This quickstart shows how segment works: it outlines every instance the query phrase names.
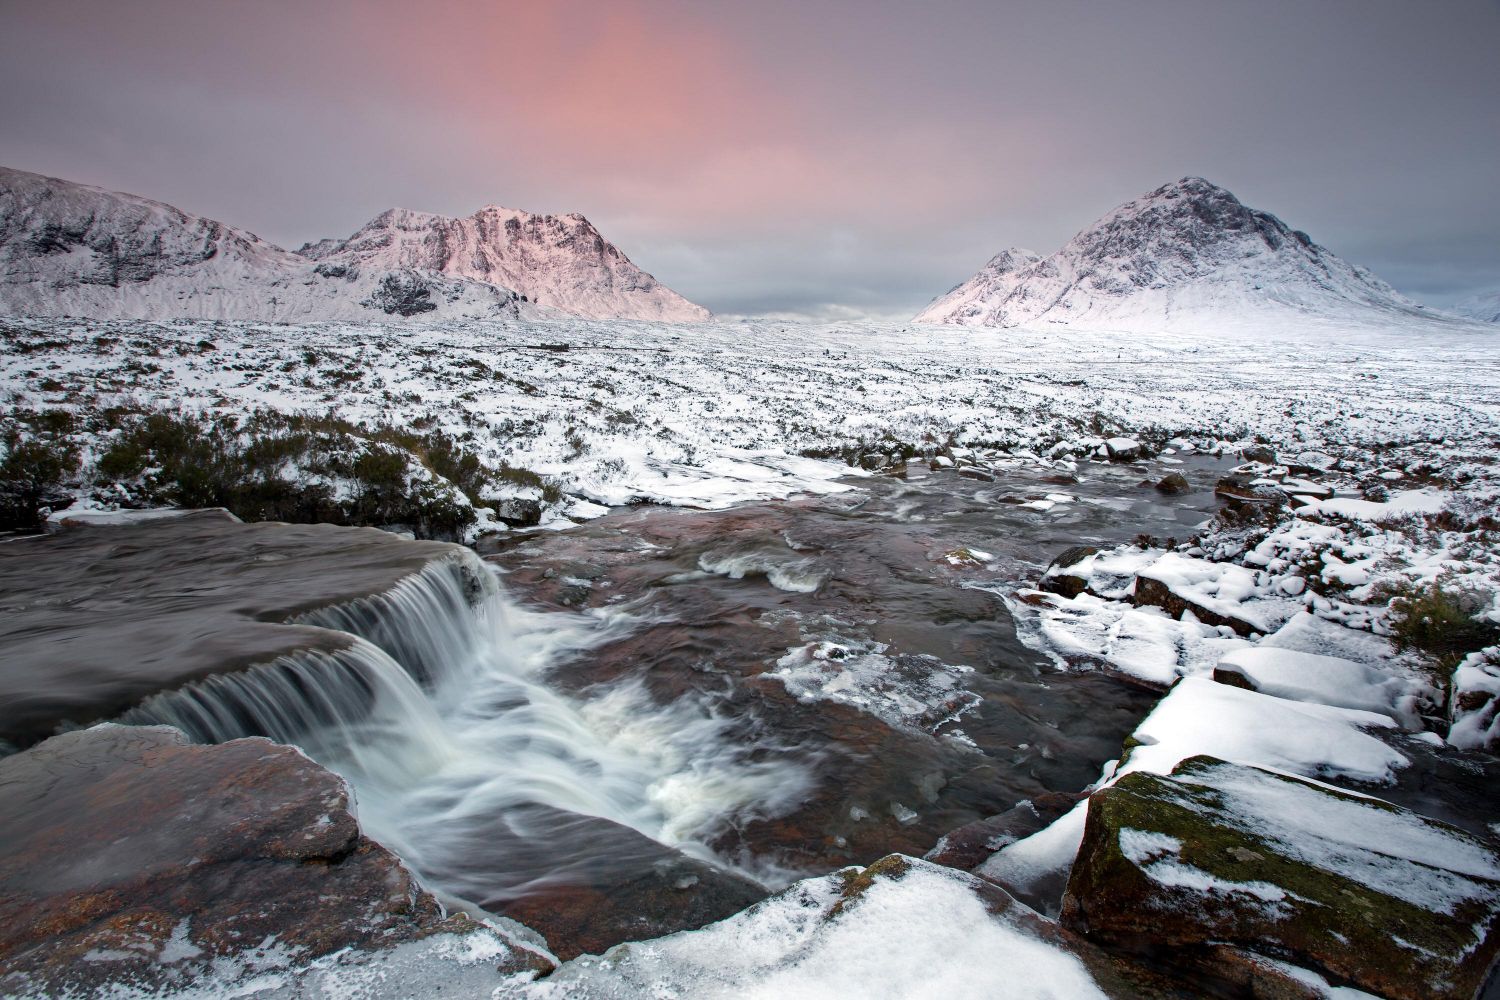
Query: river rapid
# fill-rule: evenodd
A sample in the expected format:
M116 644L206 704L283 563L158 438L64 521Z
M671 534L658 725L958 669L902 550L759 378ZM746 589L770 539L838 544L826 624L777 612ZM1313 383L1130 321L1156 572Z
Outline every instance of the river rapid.
M351 782L362 828L395 851L448 901L517 917L574 953L730 914L794 879L900 852L921 856L951 830L1053 793L1074 795L1093 782L1158 696L1102 671L1061 667L1019 640L1008 602L1068 546L1118 544L1144 534L1185 539L1218 508L1211 487L1224 463L1198 456L1179 463L1085 463L1074 477L1019 460L985 480L950 470L850 478L848 492L709 512L650 506L623 508L564 531L512 532L484 552L483 594L466 593L462 575L424 571L382 598L306 615L301 621L359 637L335 662L308 657L274 672L233 675L148 701L129 720L171 722L208 741L255 733L295 744ZM1169 497L1151 485L1168 471L1184 472L1194 490ZM656 923L633 915L656 909L670 914Z

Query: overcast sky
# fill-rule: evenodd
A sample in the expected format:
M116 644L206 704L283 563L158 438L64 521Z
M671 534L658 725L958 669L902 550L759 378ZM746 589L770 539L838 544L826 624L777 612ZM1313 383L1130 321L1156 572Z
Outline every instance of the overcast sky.
M364 1L0 0L0 164L153 197L289 245L349 233L388 206L465 215L488 203L550 213L581 211L643 268L716 313L911 314L1008 245L1049 253L1110 208L1182 175L1205 175L1422 301L1438 305L1500 284L1500 0L1137 0L883 3L876 0L520 3Z

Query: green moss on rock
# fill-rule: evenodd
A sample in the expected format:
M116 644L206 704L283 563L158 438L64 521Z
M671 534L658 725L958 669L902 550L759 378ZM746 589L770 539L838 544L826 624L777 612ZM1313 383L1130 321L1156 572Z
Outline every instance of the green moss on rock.
M1064 902L1063 922L1098 942L1144 954L1217 943L1238 945L1315 968L1365 989L1395 998L1471 998L1500 946L1495 930L1500 906L1500 858L1492 847L1463 832L1377 800L1351 795L1290 777L1201 757L1183 762L1170 777L1133 773L1091 797L1086 830ZM1351 815L1365 816L1367 826L1392 820L1419 842L1452 845L1464 858L1465 872L1443 867L1443 857L1408 858L1341 827ZM1429 890L1399 895L1381 889L1405 881ZM1308 816L1327 817L1327 830L1297 828ZM1383 872L1389 876L1359 878L1361 872Z

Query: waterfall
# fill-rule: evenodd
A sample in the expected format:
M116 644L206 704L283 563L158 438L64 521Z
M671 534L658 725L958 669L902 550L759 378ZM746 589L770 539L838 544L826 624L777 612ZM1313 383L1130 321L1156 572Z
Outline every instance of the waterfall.
M467 551L432 563L384 593L300 615L294 624L330 630L343 648L300 652L153 696L121 718L128 723L168 723L207 743L256 734L296 746L349 781L362 827L440 889L463 898L502 898L568 872L567 850L608 852L612 845L580 837L546 850L497 851L497 833L547 844L548 827L536 817L566 814L611 820L708 862L722 863L706 845L724 825L782 813L795 805L812 783L804 768L773 748L742 745L729 721L689 698L658 705L639 680L620 681L580 696L560 691L547 682L550 669L626 634L643 620L620 608L579 613L528 611L508 599L491 569Z

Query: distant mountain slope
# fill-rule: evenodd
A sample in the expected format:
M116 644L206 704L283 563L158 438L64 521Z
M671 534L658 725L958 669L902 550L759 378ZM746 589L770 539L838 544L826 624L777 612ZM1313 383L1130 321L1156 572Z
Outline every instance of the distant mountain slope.
M1500 323L1500 290L1469 297L1456 304L1452 310L1455 314L1489 323Z
M300 252L311 259L363 268L409 269L436 272L512 288L531 300L579 317L595 319L623 318L677 322L707 320L709 311L690 302L636 266L581 215L539 215L490 205L469 217L453 218L401 209L386 210L345 241L327 240L304 246Z
M0 314L159 319L178 317L282 322L327 320L472 319L568 314L597 318L701 319L709 315L641 272L580 217L549 218L510 213L523 230L523 239L509 240L510 223L487 210L466 221L395 210L383 214L348 241L323 241L302 254L284 250L247 232L149 199L0 167ZM493 231L470 225L483 218L491 219ZM546 300L540 308L528 301L538 295Z
M916 322L947 323L964 324L983 317L997 298L1014 286L1016 276L1042 259L1030 250L1011 248L998 253L977 273L942 296L916 317Z
M1057 324L1106 330L1199 328L1259 316L1355 316L1392 318L1433 316L1363 268L1351 265L1272 215L1246 207L1228 191L1200 178L1189 177L1166 185L1109 213L1048 258L1029 261L1009 250L968 281L933 302L917 316L915 322L1004 327Z

